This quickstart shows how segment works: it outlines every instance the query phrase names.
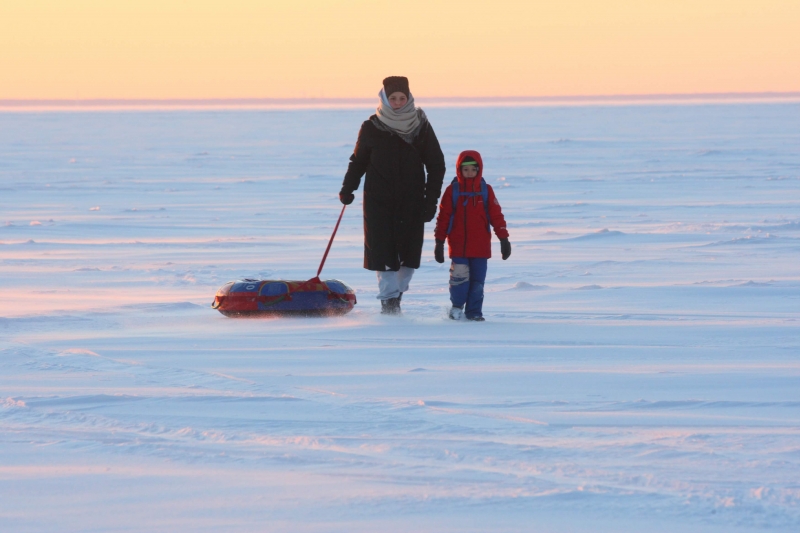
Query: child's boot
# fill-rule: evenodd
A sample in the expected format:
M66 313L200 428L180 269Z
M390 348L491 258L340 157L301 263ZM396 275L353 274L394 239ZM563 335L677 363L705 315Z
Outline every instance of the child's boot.
M450 310L449 313L449 318L455 320L460 320L463 315L463 311L462 308L453 306Z

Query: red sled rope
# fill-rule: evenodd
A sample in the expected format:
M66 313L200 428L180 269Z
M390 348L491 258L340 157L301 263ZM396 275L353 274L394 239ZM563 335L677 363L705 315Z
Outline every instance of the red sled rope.
M315 277L309 280L308 279L308 283L319 283L320 279L319 277L322 271L333 242L347 205L343 205L343 206L326 249L323 256L317 272Z

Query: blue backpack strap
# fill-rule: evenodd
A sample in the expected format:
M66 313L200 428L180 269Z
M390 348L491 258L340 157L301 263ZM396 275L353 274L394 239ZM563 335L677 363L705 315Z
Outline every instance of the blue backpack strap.
M459 188L458 179L454 178L451 184L452 202L452 210L448 227L447 232L448 236L452 230L457 203L457 201L460 195Z
M491 233L490 225L489 206L488 187L484 179L481 177L481 193L485 210L486 211L487 229L488 232Z

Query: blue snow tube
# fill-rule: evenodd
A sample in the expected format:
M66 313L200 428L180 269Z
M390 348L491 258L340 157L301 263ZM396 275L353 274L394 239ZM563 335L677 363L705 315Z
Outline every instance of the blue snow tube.
M316 278L306 281L262 280L246 279L227 283L218 290L212 307L227 317L248 317L289 315L312 316L343 315L351 311L356 303L355 291L341 280L328 280L322 281Z

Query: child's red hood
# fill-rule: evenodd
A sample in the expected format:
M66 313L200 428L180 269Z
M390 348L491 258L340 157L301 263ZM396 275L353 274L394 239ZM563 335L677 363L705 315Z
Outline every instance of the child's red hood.
M482 158L479 152L472 150L467 150L460 153L457 159L456 169L459 185L462 191L468 191L466 190L475 191L475 183L480 183L480 179L482 178L483 168ZM471 157L477 162L479 167L477 176L469 180L471 183L469 188L466 187L466 180L461 173L461 164L464 158Z

